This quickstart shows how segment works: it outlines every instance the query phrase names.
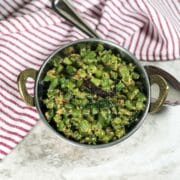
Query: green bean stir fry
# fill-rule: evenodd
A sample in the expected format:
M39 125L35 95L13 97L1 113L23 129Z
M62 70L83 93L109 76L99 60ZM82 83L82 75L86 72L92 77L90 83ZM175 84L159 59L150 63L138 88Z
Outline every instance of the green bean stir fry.
M89 144L94 145L99 144L103 144L117 140L126 134L128 130L126 129L138 118L136 118L145 108L147 99L143 91L143 85L140 78L140 75L133 63L129 63L121 59L120 55L105 48L102 44L98 44L97 47L93 48L89 45L80 45L76 48L70 47L66 48L63 54L56 54L52 59L50 67L43 81L48 84L47 95L43 100L46 110L45 115L48 123L55 125L56 130L69 139L70 139L83 144Z

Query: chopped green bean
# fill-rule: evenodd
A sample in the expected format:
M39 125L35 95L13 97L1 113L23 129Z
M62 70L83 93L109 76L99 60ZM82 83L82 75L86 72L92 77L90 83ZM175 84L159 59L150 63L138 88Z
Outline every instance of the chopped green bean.
M131 124L136 122L139 114L143 111L146 106L147 98L144 92L143 84L141 81L141 76L134 64L127 62L121 58L119 54L105 48L103 44L99 44L95 47L88 44L80 44L75 47L67 47L62 54L58 53L52 58L49 69L45 75L44 82L47 86L47 94L43 99L43 103L46 108L45 116L48 122L60 133L70 139L80 143L93 145L109 143L122 137L129 131L128 128Z

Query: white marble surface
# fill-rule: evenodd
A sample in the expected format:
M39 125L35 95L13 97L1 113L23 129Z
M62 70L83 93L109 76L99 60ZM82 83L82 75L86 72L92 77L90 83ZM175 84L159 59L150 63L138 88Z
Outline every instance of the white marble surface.
M180 180L180 106L175 107L165 107L160 113L148 116L145 122L137 132L127 140L115 147L102 150L96 150L78 149L56 138L53 133L46 128L44 124L40 121L37 125L16 149L0 163L0 180L70 180L153 180ZM172 72L180 81L180 61L165 63L161 63L161 67ZM177 96L180 100L180 93L174 91L170 96Z

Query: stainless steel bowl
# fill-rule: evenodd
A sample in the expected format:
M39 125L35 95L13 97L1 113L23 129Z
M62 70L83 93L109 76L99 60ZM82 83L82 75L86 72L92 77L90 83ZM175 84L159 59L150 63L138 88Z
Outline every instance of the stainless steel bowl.
M32 106L36 106L38 112L41 118L45 125L55 133L61 139L66 141L71 144L81 147L88 148L103 148L112 146L119 143L123 141L129 137L141 126L144 121L145 117L147 116L148 112L155 112L159 111L159 110L166 98L168 93L168 86L165 80L161 76L157 75L151 75L149 76L146 70L132 54L125 49L109 41L93 38L89 39L85 39L72 42L62 47L60 47L54 52L50 55L38 71L31 69L27 69L20 73L18 80L18 85L20 93L24 101L28 104ZM63 52L67 48L71 46L75 47L80 44L90 44L91 46L95 46L100 43L103 44L106 49L110 49L114 52L119 53L122 58L126 61L131 62L136 65L138 71L141 75L141 79L144 85L144 90L147 97L147 101L145 109L140 115L136 124L134 124L127 134L121 138L115 141L106 144L94 145L88 145L79 143L69 139L64 136L49 124L46 119L44 113L44 106L42 102L42 98L46 92L46 88L43 83L43 78L44 80L45 75L49 68L49 64L55 54ZM155 83L159 85L160 91L159 97L156 102L152 103L150 102L151 96L151 91L150 86ZM31 97L28 93L26 87L26 80L30 77L35 80L35 90L34 97Z

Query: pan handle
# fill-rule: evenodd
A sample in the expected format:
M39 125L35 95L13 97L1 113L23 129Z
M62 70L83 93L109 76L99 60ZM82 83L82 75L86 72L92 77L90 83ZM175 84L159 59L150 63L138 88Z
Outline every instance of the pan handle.
M173 75L166 71L158 67L147 65L149 66L145 66L145 68L149 75L150 74L158 74L162 76L173 88L179 91L180 91L180 81L177 80Z
M27 91L26 84L27 79L30 78L31 78L35 80L37 75L37 71L33 69L29 68L25 70L20 73L17 80L19 90L20 94L23 99L25 103L31 106L35 106L34 97L30 96Z
M83 32L88 36L92 38L100 38L100 36L89 26L87 24L78 14L74 9L70 3L69 4L68 0L52 0L52 8L61 16L70 22L79 29Z
M167 97L169 91L169 87L166 81L162 76L155 74L156 75L151 75L149 76L150 82L151 85L156 84L159 86L159 95L158 99L154 102L153 102L150 104L150 108L149 112L151 113L155 113L159 111L160 111L160 109L163 105Z

